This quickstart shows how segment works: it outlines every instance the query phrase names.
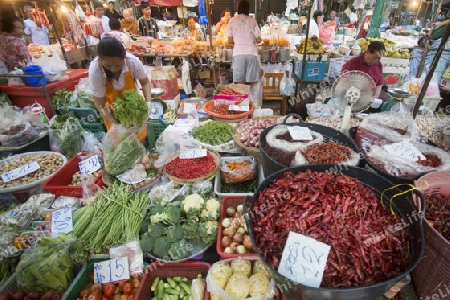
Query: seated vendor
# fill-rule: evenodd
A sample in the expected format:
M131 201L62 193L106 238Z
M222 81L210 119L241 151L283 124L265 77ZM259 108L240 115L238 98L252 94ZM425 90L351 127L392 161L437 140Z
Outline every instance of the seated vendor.
M114 116L114 100L118 97L122 97L123 91L132 89L137 90L136 80L139 80L143 91L144 97L147 102L151 102L151 88L149 79L141 61L136 57L131 54L127 53L121 42L113 37L106 37L99 42L98 47L98 57L90 63L89 72L89 80L92 88L94 103L104 121L108 130L114 124L119 124L118 120ZM147 123L139 130L138 137L140 141L144 140L147 135Z
M376 85L376 90L375 97L378 98L380 94L383 83L384 85L383 68L381 61L380 61L386 51L383 42L374 41L369 44L368 48L365 52L358 56L353 58L343 65L341 73L348 71L356 70L361 71L366 73L375 81Z
M197 27L197 23L195 17L191 16L190 15L187 19L188 28L190 33L190 38L194 40L195 41L205 41L205 38L203 32L199 29Z

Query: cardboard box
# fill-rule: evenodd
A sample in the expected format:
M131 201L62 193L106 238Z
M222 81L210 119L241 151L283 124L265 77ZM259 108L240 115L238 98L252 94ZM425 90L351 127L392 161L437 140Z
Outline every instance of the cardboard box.
M165 91L163 95L161 95L161 100L172 100L178 96L179 99L179 91L178 87L177 74L176 70L174 66L162 66L156 67L151 71L151 84L153 88L161 88Z
M295 58L294 61L294 73L299 79L301 76L304 81L321 81L324 79L325 75L327 62L325 61L306 61L305 72L302 77L302 61Z
M178 109L180 102L180 93L173 98L174 99L167 100L163 100L167 105L168 108L174 110L176 113L178 110Z

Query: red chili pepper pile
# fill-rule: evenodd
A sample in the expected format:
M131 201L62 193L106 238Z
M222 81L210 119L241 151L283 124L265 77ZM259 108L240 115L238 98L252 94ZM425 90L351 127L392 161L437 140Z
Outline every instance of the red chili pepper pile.
M166 165L166 172L170 175L182 179L193 179L208 175L210 173L216 169L217 165L212 156L208 152L207 156L202 157L198 158L188 159L181 159L178 157Z
M233 115L241 113L243 113L238 111L229 110L229 105L225 104L217 104L219 105L215 105L209 109L216 114L225 115Z
M436 155L434 154L424 153L422 154L426 157L425 158L424 160L418 159L417 162L418 163L424 166L432 167L433 168L438 167L442 165L442 162L440 158Z
M350 149L335 142L330 142L326 143L314 144L301 151L306 160L311 164L335 164L344 162L350 159L351 155Z
M343 175L335 175L324 172L313 172L309 170L298 174L287 172L273 181L270 186L260 192L251 215L253 219L255 239L258 247L267 262L277 269L290 231L308 236L331 246L321 286L329 288L343 288L365 286L385 281L402 273L407 268L408 250L408 233L403 227L398 229L399 218L383 208L372 189L365 186L358 179Z
M219 92L219 96L220 95L235 96L242 95L242 94L230 88L226 88L228 89L224 89Z
M426 198L427 207L426 211L425 216L430 225L434 227L443 237L450 241L450 197L442 194L437 194L433 195L427 195Z

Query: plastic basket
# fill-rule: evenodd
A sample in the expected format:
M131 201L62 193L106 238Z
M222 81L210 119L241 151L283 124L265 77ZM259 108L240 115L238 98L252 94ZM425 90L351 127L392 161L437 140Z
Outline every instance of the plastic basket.
M102 133L106 132L106 131L105 127L103 123L81 123L81 124L84 129L93 133Z
M155 148L155 144L160 134L166 129L168 125L167 124L163 124L159 122L148 122L148 132L147 136L148 140L149 148Z
M78 163L81 161L79 156L75 155L72 159L68 161L65 165L44 183L43 188L48 191L52 193L57 197L62 196L67 196L81 198L83 197L83 186L69 186L72 181L72 177L75 173L79 171Z
M223 204L221 205L219 221L219 226L221 226L222 220L227 217L226 216L226 208L230 206L235 207L236 207L241 204L244 204L244 198L246 197L226 197L224 198L223 199ZM225 247L221 246L221 241L223 236L222 232L222 228L221 227L219 231L218 229L218 237L216 243L216 250L219 255L222 259L236 258L240 257L253 256L257 256L257 253L235 254L228 254L224 252Z
M12 292L16 290L17 290L17 284L16 277L16 273L13 273L5 283L1 286L0 287L0 293L9 292L9 291Z
M160 263L156 262L151 264L146 268L144 276L142 281L135 295L134 299L139 300L147 300L153 298L153 293L151 290L151 286L155 278L159 277L163 279L176 276L183 276L189 279L196 279L198 274L202 274L203 278L206 278L210 267L210 264L202 262L194 262L172 263ZM205 292L204 300L209 300L209 293L206 290Z
M94 264L108 259L104 259L99 259L91 260L87 263L84 264L82 268L69 287L62 297L62 300L70 300L77 299L80 293L85 287L91 283L90 275L94 268Z

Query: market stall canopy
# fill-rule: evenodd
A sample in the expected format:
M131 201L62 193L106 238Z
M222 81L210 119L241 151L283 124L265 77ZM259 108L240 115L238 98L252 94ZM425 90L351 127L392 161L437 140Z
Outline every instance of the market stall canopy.
M151 0L149 1L151 5L166 6L181 6L182 4L181 0Z

